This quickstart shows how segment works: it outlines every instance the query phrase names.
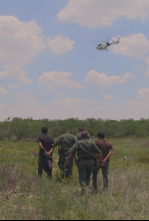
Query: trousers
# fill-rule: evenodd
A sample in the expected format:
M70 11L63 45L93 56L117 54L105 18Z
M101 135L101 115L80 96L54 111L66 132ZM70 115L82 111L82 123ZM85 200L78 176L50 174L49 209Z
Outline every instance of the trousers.
M81 184L82 193L86 193L89 189L89 185L91 177L92 172L93 170L94 164L94 160L83 160L81 161L80 161L78 166L79 178L80 186Z
M49 158L43 155L44 156L39 155L38 166L38 175L41 176L42 176L44 170L47 174L49 176L47 177L52 177L52 158Z
M96 190L97 188L97 179L100 168L102 170L103 182L103 184L104 188L108 188L108 182L109 184L108 175L109 165L109 161L107 161L104 167L97 168L96 163L94 164L93 173L92 179L93 181L93 186Z
M68 153L68 151L64 151L60 153L59 151L59 158L58 165L62 172L63 172L64 176L68 177L72 175L73 165L73 156L70 160L70 162L69 166L66 166L65 164ZM64 172L67 170L67 173Z

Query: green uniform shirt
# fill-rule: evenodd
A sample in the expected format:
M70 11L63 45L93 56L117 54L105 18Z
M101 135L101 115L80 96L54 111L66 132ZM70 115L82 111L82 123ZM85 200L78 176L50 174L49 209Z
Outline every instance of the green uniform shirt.
M55 146L61 146L62 149L67 150L71 148L72 148L73 145L78 141L76 137L74 135L68 134L63 134L65 135L61 135L54 145Z
M95 143L93 143L86 139L84 139L82 140L77 142L69 151L69 153L73 154L74 155L75 155L77 151L78 159L79 159L91 157L95 157L94 156L95 153L100 154L101 152L97 146L96 147Z

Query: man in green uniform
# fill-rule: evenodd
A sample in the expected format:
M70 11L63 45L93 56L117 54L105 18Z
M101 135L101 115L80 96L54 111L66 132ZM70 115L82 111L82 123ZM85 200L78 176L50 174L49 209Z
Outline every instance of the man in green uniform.
M91 174L93 170L94 164L94 160L96 157L97 163L97 167L99 168L102 158L101 152L94 143L90 142L88 139L88 134L87 132L83 132L81 135L81 139L83 140L78 141L69 151L66 162L66 165L69 165L70 161L70 160L76 153L77 151L78 159L78 165L79 179L82 190L82 193L84 193L88 192L90 179L91 178Z
M69 131L65 134L60 136L57 141L54 145L54 147L59 146L60 146L60 148L58 152L59 156L59 160L58 163L59 167L62 171L63 173L63 177L68 177L72 175L73 162L73 158L70 159L70 163L67 167L65 163L66 162L66 158L68 154L68 152L72 147L78 140L77 139L74 135L71 135Z

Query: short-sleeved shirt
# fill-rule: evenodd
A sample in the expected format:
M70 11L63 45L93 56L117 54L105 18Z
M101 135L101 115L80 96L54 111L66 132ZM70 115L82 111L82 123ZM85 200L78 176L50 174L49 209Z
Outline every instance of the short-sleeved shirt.
M69 151L69 153L72 153L70 154L75 155L77 151L78 159L86 158L93 157L94 157L94 155L95 153L100 154L101 152L97 146L96 147L95 143L88 141L90 140L84 139L82 140L77 142Z
M76 137L73 135L67 133L65 134L60 136L54 145L55 146L61 146L61 148L67 151L78 141Z
M52 148L52 144L54 144L54 142L53 138L45 134L44 134L40 136L39 135L37 142L37 143L41 143L48 153ZM45 151L40 148L40 153L38 154L42 155L44 152Z
M106 158L110 151L111 150L113 150L113 147L111 143L103 139L95 141L95 143L100 150L101 150L103 158L104 160Z

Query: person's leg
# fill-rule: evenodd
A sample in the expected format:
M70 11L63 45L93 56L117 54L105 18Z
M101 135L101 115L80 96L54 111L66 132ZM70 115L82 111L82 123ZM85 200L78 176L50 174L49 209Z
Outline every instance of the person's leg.
M73 156L70 160L70 164L67 166L66 167L66 172L65 176L68 177L72 176L73 166Z
M65 172L66 166L65 168L66 156L65 154L61 154L60 153L59 158L58 164L59 168L63 171L61 172Z
M107 161L105 165L102 169L103 180L104 188L105 189L109 188L108 187L109 182L108 179L108 174L109 166L109 162Z
M38 163L38 174L41 178L42 176L42 175L44 167L44 158L41 156L39 156Z
M86 162L84 161L80 161L79 164L79 180L81 187L83 195L86 191L87 187L87 181L86 176L87 178L86 171Z
M45 169L49 178L53 177L52 176L52 159L46 159L46 168Z
M97 180L99 169L98 169L96 164L94 164L93 172L92 176L93 188L96 189L97 189Z
M94 161L93 160L90 160L86 161L87 165L86 177L87 183L87 185L88 187L91 179L91 175L93 171L94 165Z

